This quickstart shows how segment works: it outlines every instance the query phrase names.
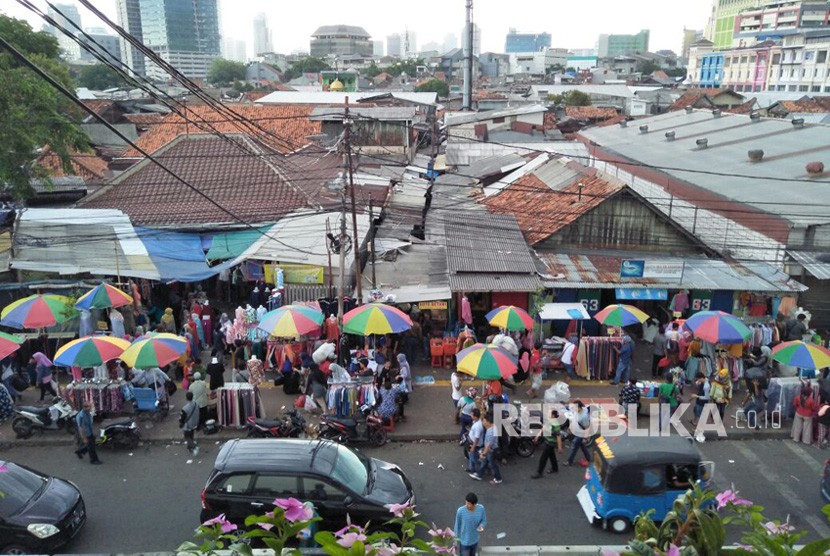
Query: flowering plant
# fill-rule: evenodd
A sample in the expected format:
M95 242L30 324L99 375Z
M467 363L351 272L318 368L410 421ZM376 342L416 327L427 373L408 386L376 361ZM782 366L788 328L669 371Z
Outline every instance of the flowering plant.
M311 505L292 498L274 500L274 510L261 516L249 516L245 521L246 532L241 530L222 515L205 522L196 530L196 538L202 543L186 542L178 548L178 553L195 554L214 554L219 550L228 550L231 554L248 555L252 554L251 542L261 542L279 555L288 553L298 555L300 551L294 547L296 539L309 539L312 525L321 518L314 517ZM337 532L321 531L314 534L314 540L330 556L388 556L408 551L417 551L422 553L452 555L456 553L454 532L449 528L441 529L433 524L431 528L424 522L416 519L418 514L412 504L393 504L388 508L392 517L380 529L369 524L363 526L349 522ZM415 537L419 528L428 529L429 541Z

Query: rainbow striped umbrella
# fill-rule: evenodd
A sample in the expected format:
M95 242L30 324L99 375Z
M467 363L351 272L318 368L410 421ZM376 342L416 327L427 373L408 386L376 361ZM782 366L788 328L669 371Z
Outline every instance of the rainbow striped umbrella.
M352 309L343 316L343 330L347 333L362 335L398 333L408 330L412 327L412 321L405 313L394 307L379 303L372 303Z
M777 361L783 364L803 369L812 370L821 369L826 367L830 367L830 350L821 346L797 340L780 343L772 350L772 358Z
M641 323L648 319L648 315L634 306L622 304L611 304L600 311L593 317L598 321L606 326L623 327Z
M749 328L737 317L721 311L700 311L685 321L684 326L693 332L697 337L710 343L733 344L743 343L751 334Z
M511 330L532 330L534 323L533 318L523 309L510 305L512 306L501 306L492 310L486 314L486 318L491 325L502 329Z
M0 314L0 324L19 329L27 328L34 329L53 326L75 317L78 313L70 306L68 297L51 294L36 294L13 302L5 307Z
M477 343L456 353L457 369L476 378L484 380L491 380L510 377L516 372L518 363L517 359L504 349L491 344Z
M124 339L101 335L99 336L87 336L72 341L59 348L53 360L56 365L68 367L76 366L84 368L95 367L107 361L118 358L130 346L130 342Z
M127 305L133 303L133 298L119 289L106 283L102 283L85 294L81 296L75 304L76 309L90 310L94 308L101 309L110 307L115 308Z
M130 366L141 369L160 367L178 359L186 352L188 345L185 338L167 333L160 333L153 336L140 338L136 340L121 354L120 359Z
M323 313L310 307L297 305L287 305L266 313L257 327L274 337L285 338L293 338L319 331L324 319Z
M0 359L4 358L18 350L23 341L23 339L15 335L2 332L0 332Z

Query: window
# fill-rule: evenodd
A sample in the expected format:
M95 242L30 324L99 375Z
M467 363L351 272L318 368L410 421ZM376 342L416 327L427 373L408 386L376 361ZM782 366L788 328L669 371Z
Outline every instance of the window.
M743 64L745 64L747 62L747 58L746 56L742 56L740 59L740 63Z
M780 64L781 60L781 54L779 53L777 53L773 55L772 59L772 63L775 64Z
M11 463L6 463L7 472L0 474L0 492L4 492L4 496L0 498L0 515L10 516L22 509L29 501L46 483L45 479Z
M284 497L289 496L296 497L298 494L298 485L297 478L293 476L262 474L257 477L254 489L254 494L258 496L279 497Z
M825 63L827 59L827 52L826 50L824 51L819 51L817 54L816 62L819 63Z
M221 485L217 487L217 491L228 493L244 493L248 491L253 475L251 474L238 474L227 477Z
M819 86L812 86L811 88L811 92L821 92L821 87Z
M802 85L798 87L798 91L801 92L808 92L808 86L806 85Z
M322 480L305 477L303 480L304 497L310 501L342 501L348 496L346 492Z
M804 60L806 61L810 61L814 60L815 56L815 51L807 51L804 56Z
M331 476L347 488L357 493L362 493L366 490L368 479L368 461L365 461L354 452L345 447L338 447L338 455L333 468L331 472Z

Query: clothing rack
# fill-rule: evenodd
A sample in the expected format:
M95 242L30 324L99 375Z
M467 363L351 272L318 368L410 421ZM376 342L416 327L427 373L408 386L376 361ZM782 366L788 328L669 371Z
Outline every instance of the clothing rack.
M575 370L578 375L589 380L604 380L613 379L619 359L619 355L613 348L618 348L622 345L623 337L605 336L585 336L580 339L576 356Z
M770 380L770 385L766 391L767 399L767 411L780 410L780 415L782 420L789 420L793 418L795 413L794 398L801 390L804 380L797 377L775 377ZM809 381L813 388L813 396L817 407L819 399L819 382L816 378Z
M360 380L346 383L333 383L329 385L327 396L327 406L333 414L339 417L350 417L354 416L360 406L366 404L373 407L377 402L378 396L378 391L373 382L368 382Z
M248 417L265 418L265 414L262 399L258 388L246 383L227 383L222 387L218 389L217 403L218 425L241 428L246 425Z
M122 389L123 381L113 381L101 382L91 381L73 382L65 387L65 397L73 408L80 411L84 402L90 402L93 406L95 413L105 415L119 415L123 412L125 399Z

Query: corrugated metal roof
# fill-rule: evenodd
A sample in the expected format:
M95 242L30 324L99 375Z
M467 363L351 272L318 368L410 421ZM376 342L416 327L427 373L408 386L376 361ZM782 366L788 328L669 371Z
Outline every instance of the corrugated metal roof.
M396 295L397 301L406 302L449 298L450 288L447 270L446 250L443 245L414 243L397 249L394 257L376 256L375 267L376 287L386 294ZM372 263L370 259L362 274L364 291L371 290ZM381 225L379 232L387 225Z
M830 154L830 126L808 124L801 128L794 127L789 120L767 118L753 124L746 115L724 114L716 119L710 111L678 111L638 120L637 126L584 129L581 134L601 147L635 161L661 168L661 172L699 188L779 217L800 226L830 223L830 213L826 208L830 201L830 179L826 175L807 181L806 164L821 160ZM749 160L747 151L761 149L765 154L763 161L758 164ZM708 138L708 148L699 149L696 140ZM676 131L675 141L667 141L664 132ZM638 128L647 124L648 132L643 134ZM789 186L785 180L802 180ZM714 173L702 174L699 170L710 170Z
M445 223L448 263L450 273L471 272L514 274L534 274L536 269L528 247L514 217L510 215L489 215L482 213L487 216L485 220L480 217L465 222L463 217Z
M564 163L561 159L554 159L534 170L533 175L547 185L550 189L558 191L568 186L578 179L588 177Z
M449 280L452 291L480 291L529 292L538 290L542 287L542 283L537 276L518 274L497 274L466 273L449 275Z
M741 263L707 259L650 256L644 257L626 257L603 255L583 255L544 253L536 253L547 265L551 278L544 281L546 286L564 288L595 288L608 289L620 287L642 287L668 289L724 290L770 292L804 292L807 288L767 263ZM639 279L620 279L620 268L623 258L641 258L660 263L684 263L682 278L677 280Z
M375 92L340 92L322 91L318 89L314 91L275 91L256 101L257 104L344 104L347 97L351 103L387 94ZM391 92L390 94L395 98L421 104L435 104L437 100L437 93L425 92Z
M515 153L521 155L526 155L530 153L539 151L552 153L584 161L590 157L586 145L578 141L542 141L530 143L518 143L508 144L458 140L452 137L446 146L446 165L451 166L467 166L477 159L500 155L507 153Z
M821 280L825 280L830 279L830 255L826 252L814 252L787 250L787 253L797 262L802 265L807 272L814 277Z
M412 120L418 113L418 108L413 106L395 107L354 107L350 106L350 115L359 118L374 119L384 121L389 121ZM344 116L344 108L340 107L318 107L313 109L309 119L326 121L343 120Z
M493 110L474 112L466 112L446 113L444 119L445 124L448 126L460 125L473 122L484 121L500 118L523 115L546 112L547 108L543 105L539 104L530 105L504 109L500 110Z
M479 159L473 162L467 167L462 170L464 175L480 179L513 171L527 163L526 159L515 153L505 153L505 154Z

